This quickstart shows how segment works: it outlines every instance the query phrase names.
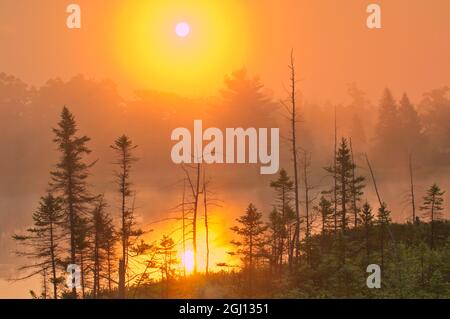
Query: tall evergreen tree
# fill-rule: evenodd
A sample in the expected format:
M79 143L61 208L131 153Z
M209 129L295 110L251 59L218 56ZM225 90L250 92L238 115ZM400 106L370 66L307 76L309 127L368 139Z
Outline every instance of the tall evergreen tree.
M63 234L59 230L64 218L64 212L62 206L62 200L49 193L46 197L42 197L38 209L33 214L33 220L34 224L33 228L29 228L26 236L18 235L14 235L13 239L28 248L23 251L18 251L16 255L25 256L32 261L31 265L21 267L20 270L32 270L31 274L27 275L23 279L29 278L35 275L43 273L47 274L47 270L50 270L51 279L50 281L53 287L53 298L58 299L58 285L62 282L62 278L58 275L62 262L62 253L60 244L63 238ZM45 288L47 284L47 275L44 279Z
M320 200L317 206L314 206L313 210L320 216L321 232L321 242L322 248L325 248L327 235L331 232L334 232L334 209L332 201L328 199L324 196L321 196Z
M279 254L279 263L282 264L283 262L283 255L285 251L289 253L289 244L291 240L288 236L288 228L293 218L293 209L291 204L293 199L293 188L294 184L291 180L287 173L285 169L281 169L277 180L271 182L270 185L276 192L276 198L274 206L277 213L280 214L279 221L280 225L278 225L279 229L278 238L279 242L279 246L277 250ZM289 263L292 264L292 255L289 254Z
M398 146L401 141L400 137L400 133L398 109L396 102L390 90L389 89L385 89L383 96L380 101L378 120L375 128L374 145L373 153L377 156L377 160L387 165L386 154L389 154L389 164L392 165L392 158L395 158L399 153L399 148Z
M362 146L367 144L367 134L366 132L367 128L366 123L362 120L358 114L354 114L352 118L352 120L350 130L350 135L357 145L361 145Z
M116 182L121 199L121 213L120 211L121 225L120 232L122 247L120 264L119 269L119 298L125 298L126 281L126 277L128 265L128 254L130 243L130 238L138 236L143 232L135 229L134 213L129 201L133 194L131 187L131 174L132 164L137 161L137 158L133 156L133 152L136 148L136 147L128 136L122 135L116 139L114 144L110 146L116 152L116 161L114 164L118 166L118 168L115 172Z
M444 193L437 184L433 184L428 190L426 196L422 199L424 200L420 210L425 211L423 217L430 219L430 245L431 249L435 249L436 229L436 221L442 217L443 205L444 200L443 197Z
M269 215L269 219L268 228L270 232L271 252L271 266L275 267L278 266L278 270L281 271L283 262L284 242L285 235L286 233L285 224L281 215L275 207Z
M351 197L352 195L351 204L351 208L353 213L354 225L355 229L358 225L358 215L360 210L359 203L361 201L361 197L364 193L363 190L365 186L364 182L365 178L361 176L356 176L356 169L357 167L355 162L353 148L352 144L352 140L350 137L350 148L352 167L352 178L350 187L351 189Z
M241 225L232 227L231 230L241 237L243 241L232 241L231 243L237 247L237 254L239 254L244 264L244 268L248 275L248 282L250 294L252 293L252 287L253 275L255 263L255 259L259 256L260 252L258 248L260 248L263 241L265 241L264 234L267 229L267 227L262 220L262 215L253 204L249 204L244 215L235 220Z
M366 201L363 206L362 209L359 214L359 218L360 218L365 235L366 256L368 261L370 258L371 249L370 242L371 230L373 226L375 217L372 211L370 204Z
M89 169L94 163L88 164L84 162L84 157L92 151L87 147L87 143L90 139L86 136L76 136L78 130L74 116L70 112L67 107L63 107L60 121L57 128L53 129L55 136L54 140L61 155L55 171L51 172L52 180L50 184L52 190L60 194L63 199L67 228L69 233L70 241L69 245L70 249L69 263L77 265L76 236L77 222L81 220L83 215L85 215L92 198L88 191L87 179L89 175ZM76 287L72 287L72 294L76 299Z
M92 222L91 229L92 253L91 251L93 268L93 295L96 299L98 297L101 289L101 278L105 276L108 280L108 286L109 288L111 279L110 269L111 265L110 256L111 250L110 245L114 244L112 236L113 236L113 225L111 217L106 213L106 203L103 196L100 196L92 213Z
M220 117L224 124L229 125L247 127L256 126L263 127L267 127L273 124L273 118L271 114L275 109L275 105L271 98L268 94L259 78L251 76L246 69L240 69L225 77L225 87L221 92L224 101L223 106L219 112L222 112ZM257 118L254 114L258 114Z
M380 249L381 265L381 269L384 270L385 260L385 250L386 234L389 230L388 228L391 221L391 213L387 208L386 204L382 202L382 204L378 210L377 217L377 223L379 231L379 241Z
M329 167L325 168L326 171L336 176L336 188L330 191L323 193L329 193L336 192L336 201L339 208L338 212L340 219L340 225L342 233L345 233L348 225L348 213L352 206L352 202L354 193L357 193L358 199L362 194L362 190L364 187L363 181L364 183L365 178L361 176L354 176L355 165L352 161L351 154L346 138L342 138L336 157L336 166Z
M400 101L398 110L400 130L401 130L401 142L400 146L405 150L405 154L408 154L412 152L416 149L421 150L423 146L423 141L422 128L418 114L405 92Z
M326 196L321 196L320 200L317 206L314 207L314 210L320 215L321 223L321 234L324 235L328 232L333 229L333 213L334 211L332 202L325 197Z
M447 86L439 88L426 93L419 107L425 113L422 115L423 121L424 131L434 152L433 164L436 165L440 159L444 163L448 162L450 151L450 141L449 126L448 124L450 120L450 99L449 97L450 87Z

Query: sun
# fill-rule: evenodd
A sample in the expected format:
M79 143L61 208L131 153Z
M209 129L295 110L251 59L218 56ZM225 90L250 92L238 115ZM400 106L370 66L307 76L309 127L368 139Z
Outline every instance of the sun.
M160 1L136 0L134 1L123 1L117 9L118 15L115 19L115 43L114 52L121 70L130 81L130 85L137 86L141 89L155 89L190 96L197 96L203 93L209 93L222 85L224 75L245 65L250 44L247 10L243 10L242 1L216 1L206 0L186 1L180 0Z
M175 32L178 37L182 37L183 38L188 36L190 32L190 26L188 23L184 22L180 22L176 24L175 28Z
M194 255L193 251L189 250L182 255L182 264L185 268L187 272L192 272L194 268Z

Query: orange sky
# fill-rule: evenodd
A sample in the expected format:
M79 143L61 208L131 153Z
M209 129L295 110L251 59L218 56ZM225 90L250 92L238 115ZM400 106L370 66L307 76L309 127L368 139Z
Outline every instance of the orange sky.
M450 83L450 2L446 0L411 0L381 1L383 29L370 31L366 26L366 7L372 0L349 0L344 2L336 0L272 0L246 1L239 0L217 1L159 1L79 0L75 1L51 0L3 0L0 5L0 70L17 76L28 82L39 85L49 78L58 76L66 78L78 73L97 78L109 78L118 83L122 92L128 93L137 88L152 88L196 96L215 93L220 86L224 75L244 65L252 72L261 76L266 86L281 94L286 80L286 65L291 47L295 49L303 90L308 97L343 101L348 83L355 82L373 98L379 97L383 86L389 86L395 91L408 90L414 99L426 90ZM177 45L175 36L169 32L177 20L187 20L195 26L185 48ZM73 2L80 4L82 11L82 30L69 30L65 27L66 5ZM162 31L160 35L154 35L155 28ZM139 56L146 61L136 61Z

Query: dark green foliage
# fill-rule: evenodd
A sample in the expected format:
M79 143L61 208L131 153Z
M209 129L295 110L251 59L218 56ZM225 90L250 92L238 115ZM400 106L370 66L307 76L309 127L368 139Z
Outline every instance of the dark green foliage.
M370 259L371 247L371 235L372 237L371 231L373 227L374 223L374 219L375 217L373 213L372 214L372 209L368 202L366 202L363 206L363 207L360 213L359 212L359 217L361 221L361 225L364 230L365 244L367 259L368 260Z
M88 191L87 179L89 175L89 168L94 164L87 164L83 161L85 156L91 152L86 143L90 140L87 136L77 137L77 131L78 131L74 116L70 112L68 108L64 107L61 114L61 118L57 128L53 129L55 136L54 140L60 153L60 160L56 166L56 170L51 172L52 180L50 184L52 190L58 193L63 199L64 208L66 221L65 225L69 233L70 241L70 252L69 263L76 264L80 261L77 258L77 241L79 246L82 239L77 237L77 228L83 228L83 226L77 224L83 222L83 218L87 213L88 207L93 198ZM73 288L72 294L76 297L76 288Z
M24 247L22 251L16 251L17 255L26 257L32 262L29 264L20 268L20 270L32 271L21 279L25 279L43 273L50 274L50 281L53 287L53 291L52 295L54 299L58 299L58 287L62 282L60 274L62 263L62 253L60 245L63 238L63 235L60 230L64 217L61 198L54 197L51 193L44 197L42 196L39 207L33 214L33 218L34 226L27 230L27 235L14 235L13 238ZM44 281L48 280L44 275ZM48 297L45 294L44 298Z
M361 176L354 176L354 170L356 166L352 161L351 152L347 141L344 137L341 141L336 157L336 168L330 167L324 168L331 175L336 176L336 203L338 206L338 214L337 218L342 232L345 234L345 232L348 227L349 221L349 217L348 215L352 208L352 201L356 202L359 201L363 193L364 183L365 178ZM333 193L334 189L325 193L327 194Z
M294 208L292 207L294 184L284 169L281 169L277 180L271 182L270 185L276 192L275 198L274 209L270 215L269 224L272 234L272 247L276 249L272 249L272 262L276 265L281 266L284 262L287 253L290 265L292 261L292 255L290 254L293 243L292 237L294 225L296 220Z
M442 217L443 205L444 200L443 197L445 191L441 191L441 190L437 184L433 184L427 192L427 195L422 199L424 200L423 204L420 208L420 210L425 211L423 217L429 220L431 225L430 232L430 246L433 250L435 244L436 230L435 224L437 220L438 220Z
M108 290L111 290L112 272L112 257L114 254L114 248L116 237L112 220L106 211L107 206L102 195L100 196L92 213L91 238L91 256L93 272L93 284L92 293L94 297L98 297L102 288L101 284L106 278Z
M232 241L231 243L236 246L237 250L236 253L241 256L241 259L243 263L243 271L248 274L248 280L249 294L252 294L254 268L256 264L261 257L265 257L265 253L262 248L264 247L265 242L264 233L267 228L262 219L262 215L253 204L249 204L244 215L235 220L239 223L239 226L235 226L231 228L241 239L240 241Z
M332 202L325 197L321 196L318 206L315 206L314 209L317 212L320 217L321 223L320 221L322 235L324 235L328 232L330 232L333 228L333 214L334 210L333 207Z
M435 249L431 250L426 243L430 225L423 223L419 225L390 223L390 229L397 243L394 243L389 235L385 239L385 263L381 278L382 282L382 289L369 289L366 285L367 274L366 269L369 264L378 264L380 259L380 250L372 250L370 259L367 261L366 251L362 246L365 230L363 225L355 229L349 229L346 235L347 257L344 265L341 260L339 243L332 234L325 235L326 245L321 247L320 243L323 239L321 235L312 235L313 267L308 266L305 260L296 267L294 272L276 276L270 275L270 267L262 265L254 268L252 276L252 297L259 298L424 298L450 298L450 222L440 222L442 233L446 235L447 241L438 242ZM240 298L249 296L248 273L244 271L232 271L228 272L210 273L207 278L203 275L189 276L184 279L180 276L174 277L171 283L171 298ZM137 296L141 298L158 298L165 285L164 281L147 281L138 290ZM374 236L380 232L381 224L373 222L372 226ZM422 228L417 236L414 241L410 241L410 235L416 228Z

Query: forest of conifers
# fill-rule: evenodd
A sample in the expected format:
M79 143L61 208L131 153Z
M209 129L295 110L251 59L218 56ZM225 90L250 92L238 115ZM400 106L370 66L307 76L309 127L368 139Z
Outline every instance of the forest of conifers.
M17 107L13 113L9 107L5 122L39 123L37 132L50 131L51 135L38 135L36 141L45 136L52 149L38 147L33 156L39 157L41 152L57 151L49 159L52 164L42 185L41 198L27 218L30 227L13 235L15 251L22 265L12 281L38 276L42 279L42 290L29 292L35 298L450 298L450 236L445 189L450 157L450 111L449 88L436 89L424 95L419 107L413 105L405 93L399 100L386 88L377 106L373 106L354 85L348 89L353 101L348 105L315 105L300 96L301 86L295 79L294 63L290 65L288 98L277 103L264 89L259 79L241 70L226 78L222 104L205 102L208 106L199 106L199 102L172 96L159 96L154 92L139 92L140 100L129 102L113 98L116 92L112 83L99 83L79 77L67 82L52 80L39 89L29 87L16 78L1 74L2 104ZM157 169L157 160L168 159L167 147L153 142L158 138L170 139L166 131L203 115L220 126L280 127L284 132L282 168L276 175L255 180L248 172L249 166L223 169L237 171L233 177L244 195L246 187L264 189L264 202L248 191L248 199L226 230L232 238L228 254L233 261L209 263L208 215L222 204L220 191L212 191L223 173L200 164ZM178 188L170 190L176 198L174 227L159 238L152 237L153 227L147 230L139 215L139 188L133 181L141 172L135 167L144 160L135 154L146 144L147 150L157 154L153 163L147 162L147 169L167 182L176 170ZM110 119L100 112L108 105L95 105L95 109L83 108L83 116L98 130L118 131L113 138L101 137L102 148L109 149L111 157L104 160L92 155L91 143L97 136L85 136L83 121L78 120L76 104L92 93L101 95L87 101L116 103L120 111ZM109 180L95 183L114 182L113 204L93 184L92 170L100 165L107 166L101 174ZM135 123L147 102L152 107L146 111L153 116L133 130L146 131L148 139L136 138L121 121ZM381 270L381 288L367 288L367 265L378 264ZM80 266L79 287L67 288L67 268L70 264ZM188 246L193 252L193 270L188 272L177 256ZM206 242L206 251L197 252L197 242ZM52 108L44 110L32 109L47 102ZM197 266L199 257L207 262L204 269ZM72 91L71 97L64 102L64 92ZM156 104L163 100L173 108ZM11 137L24 132L11 130Z

